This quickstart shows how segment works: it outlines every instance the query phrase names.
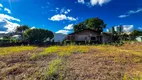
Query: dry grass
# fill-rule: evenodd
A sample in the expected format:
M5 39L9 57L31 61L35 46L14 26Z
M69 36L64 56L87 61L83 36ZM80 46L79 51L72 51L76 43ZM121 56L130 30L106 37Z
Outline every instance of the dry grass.
M31 50L35 49L37 47L29 46L17 46L15 47L0 47L0 56L9 54L13 53L17 53L22 51Z
M142 43L127 43L122 46L116 47L117 46L106 45L88 46L90 45L82 46L73 45L61 46L53 46L45 48L37 48L29 46L11 47L4 48L0 48L0 55L6 55L4 56L0 56L0 76L0 80L7 79L14 79L23 80L21 79L30 80L142 80ZM10 53L19 53L15 55ZM12 55L7 55L7 54L11 54Z
M142 80L142 43L127 43L124 45L119 47L108 45L89 46L88 46L91 51L89 53L83 54L75 54L70 56L69 61L67 66L66 64L66 70L63 72L64 76L64 80Z

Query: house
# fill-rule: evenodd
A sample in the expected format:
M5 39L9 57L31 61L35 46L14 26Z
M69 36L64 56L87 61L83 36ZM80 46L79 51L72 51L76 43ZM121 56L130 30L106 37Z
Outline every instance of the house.
M22 40L22 36L20 35L13 35L11 38L11 39L16 40Z
M11 35L7 33L0 33L0 38L3 39L3 37L9 37Z
M94 30L89 29L85 29L87 30L84 30L77 32L72 33L68 35L67 36L65 40L68 41L82 42L83 41L89 41L97 43L108 43L112 42L112 34L108 33L101 33Z
M139 42L142 42L142 36L138 36L137 38L136 36L136 40Z

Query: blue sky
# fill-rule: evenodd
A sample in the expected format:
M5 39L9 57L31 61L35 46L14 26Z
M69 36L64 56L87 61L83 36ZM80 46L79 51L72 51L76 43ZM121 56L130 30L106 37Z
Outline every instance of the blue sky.
M114 26L122 25L124 26L124 30L128 32L132 30L133 29L137 29L142 30L142 0L0 0L0 32L11 32L15 30L16 26L23 25L28 25L32 28L36 27L37 28L41 28L50 30L57 33L62 33L66 34L72 32L73 25L83 21L89 18L98 17L104 20L104 21L107 25L107 28L103 31L105 31L111 27Z

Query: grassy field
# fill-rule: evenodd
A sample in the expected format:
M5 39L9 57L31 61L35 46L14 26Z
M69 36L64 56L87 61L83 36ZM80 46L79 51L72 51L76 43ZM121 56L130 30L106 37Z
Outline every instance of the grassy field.
M109 45L100 45L88 46L90 45L83 46L71 45L65 46L61 46L41 47L26 46L8 47L4 47L0 48L0 80L142 80L142 43L134 43L130 42L132 43L127 43L123 45L118 47Z

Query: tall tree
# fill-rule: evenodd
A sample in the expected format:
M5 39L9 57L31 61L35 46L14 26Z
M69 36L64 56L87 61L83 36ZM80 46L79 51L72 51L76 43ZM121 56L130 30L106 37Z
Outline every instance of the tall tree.
M29 26L25 25L21 25L23 26L19 26L16 28L16 32L19 33L24 33L28 28L29 30Z
M26 32L24 34L24 35L28 41L33 42L38 41L39 42L43 42L43 41L48 39L49 37L50 41L54 36L53 32L49 31L50 30L38 29L30 29L26 30Z
M17 34L21 35L22 39L23 41L24 39L24 33L28 28L29 30L29 26L25 25L21 25L23 26L17 26L16 31Z
M131 36L133 40L138 36L142 36L142 31L135 30L129 35Z
M103 20L102 20L97 17L98 18L94 18L88 19L84 22L78 24L74 26L74 30L75 32L85 29L89 29L94 30L100 32L102 32L105 27L106 29L106 25Z
M74 25L74 31L76 32L81 31L85 29L87 29L87 27L83 21L82 23L80 23L76 25Z

